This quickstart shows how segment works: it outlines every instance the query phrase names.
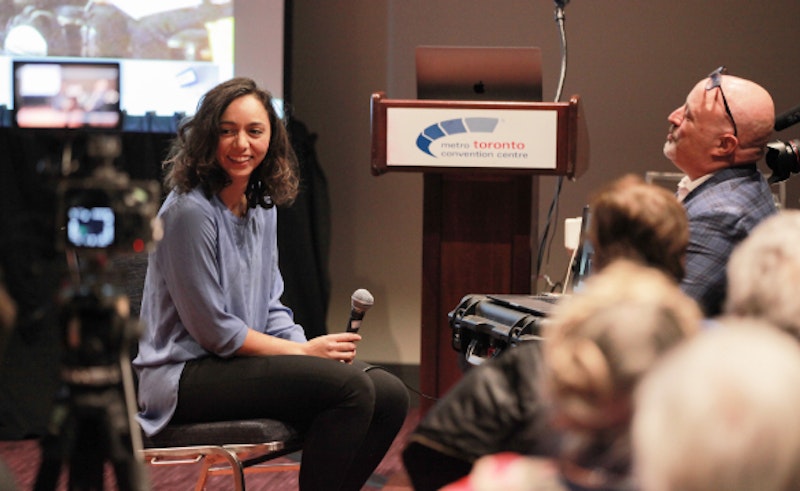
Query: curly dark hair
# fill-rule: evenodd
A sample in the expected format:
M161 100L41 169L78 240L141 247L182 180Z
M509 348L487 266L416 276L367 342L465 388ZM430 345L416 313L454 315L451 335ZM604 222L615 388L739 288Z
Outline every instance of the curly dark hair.
M246 193L249 208L253 208L257 205L267 208L277 205L290 204L297 195L299 186L298 165L283 119L279 118L273 104L273 97L269 92L261 88L250 78L238 77L219 84L206 93L198 104L196 114L182 121L164 163L166 186L183 194L200 185L208 198L215 195L232 182L229 177L216 160L216 153L220 132L219 123L224 112L232 101L242 96L253 95L261 101L267 112L271 131L269 146L264 160L251 174Z

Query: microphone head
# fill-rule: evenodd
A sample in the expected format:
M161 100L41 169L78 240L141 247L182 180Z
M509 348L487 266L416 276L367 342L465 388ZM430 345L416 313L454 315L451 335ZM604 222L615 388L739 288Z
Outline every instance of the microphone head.
M371 308L374 303L374 299L372 295L368 290L364 289L357 289L352 295L351 300L351 304L352 308L362 311L366 311Z

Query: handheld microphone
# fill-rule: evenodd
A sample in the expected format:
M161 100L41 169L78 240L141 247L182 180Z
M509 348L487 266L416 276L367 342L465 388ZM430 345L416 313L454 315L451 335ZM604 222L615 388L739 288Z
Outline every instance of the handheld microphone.
M351 308L350 317L348 322L346 331L357 333L360 329L363 318L367 310L373 306L374 299L371 293L365 289L357 289L351 297Z
M775 117L774 131L780 131L800 122L800 105L799 105Z

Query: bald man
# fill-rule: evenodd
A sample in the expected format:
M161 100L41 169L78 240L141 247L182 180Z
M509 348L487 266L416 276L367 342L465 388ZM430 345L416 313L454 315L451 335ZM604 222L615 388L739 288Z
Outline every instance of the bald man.
M699 303L707 316L712 317L721 313L726 291L726 265L733 248L746 237L757 224L777 210L768 184L755 163L764 155L774 124L774 103L766 90L754 82L725 74L725 67L720 67L694 86L683 105L669 114L670 127L663 153L686 175L678 186L678 196L686 208L690 226L690 237L686 259L686 274L681 284L682 289Z

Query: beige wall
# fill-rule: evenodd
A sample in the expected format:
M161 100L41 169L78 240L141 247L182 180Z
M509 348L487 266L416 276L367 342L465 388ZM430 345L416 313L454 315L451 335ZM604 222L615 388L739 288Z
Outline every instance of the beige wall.
M422 218L422 176L398 172L374 178L370 173L369 99L372 92L385 90L390 98L415 98L414 48L421 44L523 46L541 46L544 60L544 100L554 100L559 73L560 45L551 0L293 0L292 98L296 116L319 135L317 150L328 179L332 203L331 296L329 330L341 331L348 316L350 295L357 288L368 288L377 300L365 319L364 340L358 351L362 359L387 363L418 363L420 339ZM568 259L563 249L563 218L577 216L592 190L625 172L673 171L661 151L667 128L666 115L681 104L693 84L719 65L727 64L731 73L756 80L772 92L778 113L800 103L800 27L800 3L795 0L754 1L748 0L575 0L566 6L568 73L562 99L578 93L583 99L591 140L591 169L577 181L564 183L559 203L558 225L549 258L542 272L560 280ZM555 189L555 178L540 179L540 230ZM789 206L799 208L794 188L800 186L800 176L789 180ZM780 139L800 138L799 124L776 135Z

